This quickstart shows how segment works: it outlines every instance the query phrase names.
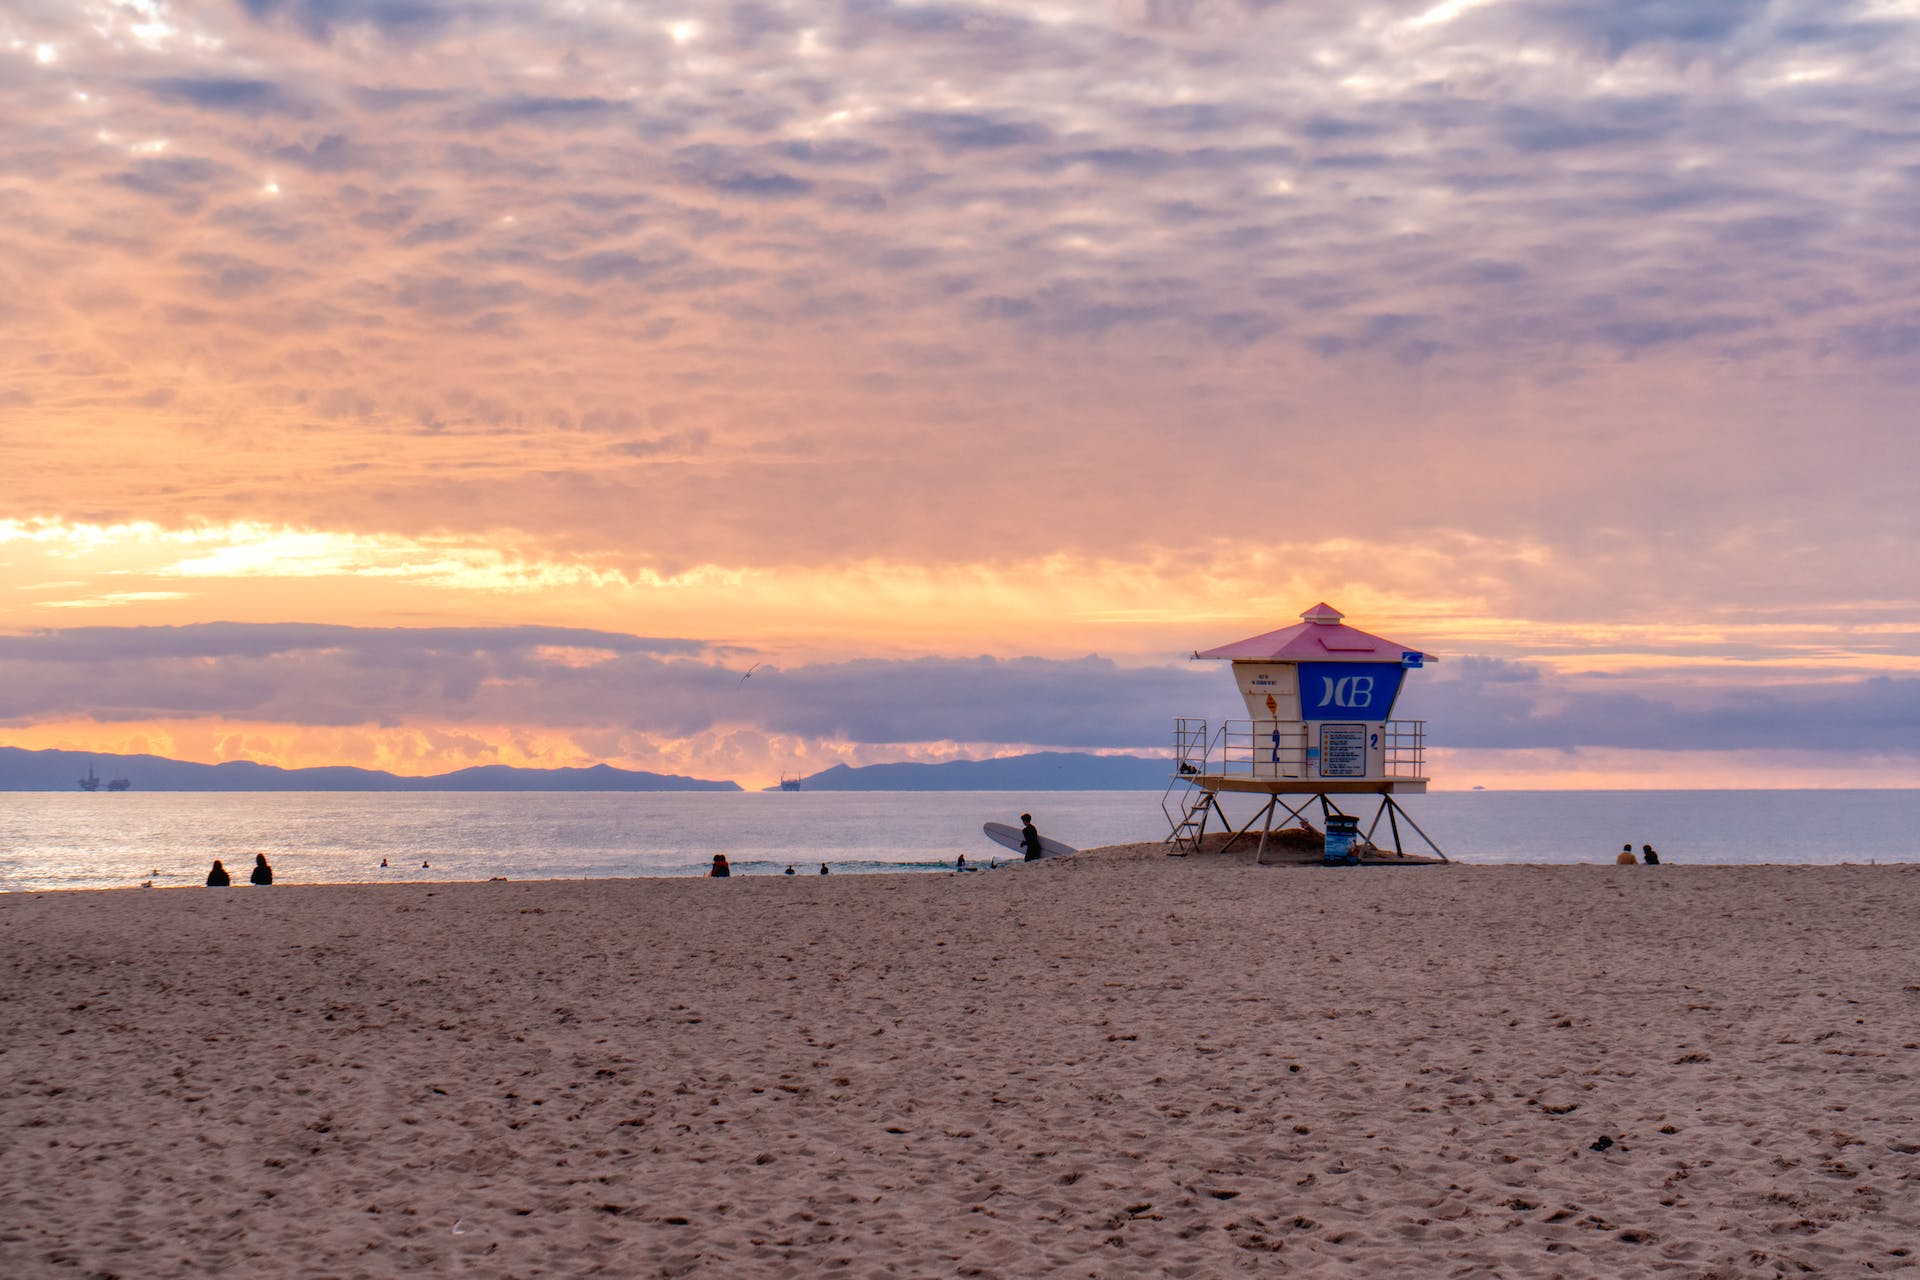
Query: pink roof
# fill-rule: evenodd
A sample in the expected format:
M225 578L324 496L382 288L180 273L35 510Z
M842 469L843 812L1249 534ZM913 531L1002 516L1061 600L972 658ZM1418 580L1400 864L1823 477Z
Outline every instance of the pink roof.
M1323 602L1301 614L1302 622L1289 627L1195 653L1195 658L1226 659L1249 661L1401 661L1403 654L1418 650L1341 624L1342 614ZM1436 660L1430 655L1423 655L1428 662Z

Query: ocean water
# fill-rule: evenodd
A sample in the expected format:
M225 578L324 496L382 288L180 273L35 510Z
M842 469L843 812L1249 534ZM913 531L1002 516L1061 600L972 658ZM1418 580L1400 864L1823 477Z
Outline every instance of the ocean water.
M700 875L715 853L726 853L736 875L780 874L788 864L810 875L825 861L836 872L923 872L949 868L961 852L973 863L1008 855L980 834L983 821L1013 822L1031 810L1042 833L1080 848L1165 837L1160 792L468 793L74 793L0 793L0 893L47 889L198 885L216 856L242 881L257 852L265 852L283 884ZM1610 862L1622 843L1652 843L1670 864L1920 862L1920 790L1812 791L1446 792L1405 798L1404 808L1449 857L1468 862ZM1255 809L1245 797L1227 797L1229 816L1243 822ZM1374 808L1351 796L1348 811L1370 820ZM1423 851L1416 834L1402 830L1408 848Z

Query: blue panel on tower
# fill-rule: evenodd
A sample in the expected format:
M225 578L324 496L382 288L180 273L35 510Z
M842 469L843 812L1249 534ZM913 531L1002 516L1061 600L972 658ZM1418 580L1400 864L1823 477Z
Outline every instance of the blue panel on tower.
M1389 718L1406 668L1386 663L1302 663L1299 667L1301 711L1303 720L1330 720L1382 721Z

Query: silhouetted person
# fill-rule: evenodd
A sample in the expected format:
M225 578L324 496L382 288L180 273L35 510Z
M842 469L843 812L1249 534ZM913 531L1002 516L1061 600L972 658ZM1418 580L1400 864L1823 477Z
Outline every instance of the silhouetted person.
M830 874L828 865L824 862L820 865L819 874L823 876Z
M965 872L969 870L964 853L957 856L955 871L958 872Z
M710 878L730 878L730 867L724 854L715 854L709 874Z
M788 876L792 876L796 874L794 866L790 864L785 869L784 875Z
M1643 861L1645 865L1653 866L1660 865L1658 852L1649 844L1643 844Z
M1022 828L1021 836L1025 861L1040 860L1043 855L1040 835L1034 825L1030 814L1021 814Z
M1632 847L1629 843L1624 845L1622 850L1616 857L1616 865L1637 865L1637 861Z
M384 869L389 867L388 859L383 857L380 866Z
M263 854L257 854L255 864L250 876L250 883L257 886L272 886L274 878L273 873Z
M229 887L231 882L229 874L220 860L216 859L206 878L205 883L207 887Z

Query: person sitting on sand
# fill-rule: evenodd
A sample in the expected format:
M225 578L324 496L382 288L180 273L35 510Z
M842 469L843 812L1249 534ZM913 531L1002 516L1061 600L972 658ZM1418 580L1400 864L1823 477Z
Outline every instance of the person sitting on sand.
M1632 847L1629 843L1624 845L1622 850L1616 857L1616 866L1637 865L1637 861Z
M828 864L824 862L820 865L819 872L820 875L825 876L830 874Z
M231 883L229 874L224 867L220 859L215 859L205 881L206 887L229 887Z
M263 854L257 854L255 864L250 876L250 883L257 886L272 886L274 877L272 869Z
M731 873L729 864L724 854L715 854L709 874L709 878L729 878Z
M1642 844L1644 865L1653 866L1660 865L1659 856L1656 850L1649 844Z

